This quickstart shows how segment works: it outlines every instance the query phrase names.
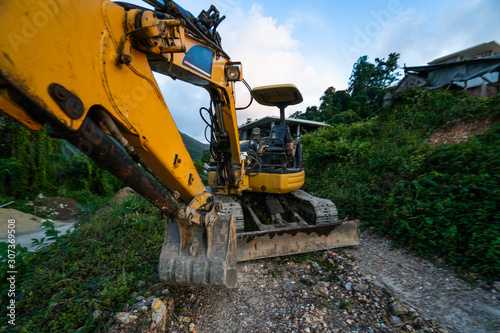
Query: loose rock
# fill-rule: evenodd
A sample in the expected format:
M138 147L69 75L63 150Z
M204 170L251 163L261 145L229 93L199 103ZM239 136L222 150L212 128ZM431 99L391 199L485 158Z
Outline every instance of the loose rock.
M99 318L102 314L103 312L100 310L95 310L92 314L93 321L94 321Z
M164 304L161 299L157 298L158 299L154 299L151 306L152 310L152 319L156 324L158 326L163 326L164 323L166 319L167 310Z
M391 315L391 318L392 324L397 325L403 324L403 321L397 316Z
M137 316L127 312L119 312L115 314L115 319L119 322L127 325L128 324L132 323L138 318Z
M394 304L392 307L393 313L397 316L404 315L408 313L409 311L401 305L399 304Z
M354 290L361 292L363 292L367 290L369 288L368 285L367 285L363 283L359 283L355 284L353 288L354 288Z
M318 293L321 296L327 298L329 297L328 285L324 282L321 282L314 286L314 291Z

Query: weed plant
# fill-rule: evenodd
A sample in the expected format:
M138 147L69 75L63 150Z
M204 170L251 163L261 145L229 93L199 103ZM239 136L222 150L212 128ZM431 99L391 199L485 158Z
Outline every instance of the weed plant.
M305 189L317 195L329 198L336 203L341 216L362 219L363 225L372 227L378 232L391 236L397 244L408 245L424 256L432 258L442 257L462 272L468 272L489 281L499 278L500 270L500 124L494 126L486 132L461 143L433 147L428 141L428 135L451 120L482 119L489 118L495 121L500 118L500 98L481 99L451 92L439 91L417 90L399 97L394 108L365 122L327 127L303 137L304 153L307 175Z
M16 260L18 264L16 303L16 327L18 332L68 332L72 331L91 332L107 330L114 322L113 312L123 310L124 304L136 302L130 295L132 291L147 292L148 287L158 282L157 267L164 236L165 220L160 220L156 208L138 195L133 195L118 205L110 200L108 209L81 222L73 233L58 237L58 241L33 254L19 248ZM0 332L12 327L7 325L6 306L9 299L1 298ZM91 313L96 310L102 310L104 315L93 321ZM5 252L2 245L0 261L5 265ZM7 285L1 285L0 294L7 295ZM2 284L7 280L2 276Z

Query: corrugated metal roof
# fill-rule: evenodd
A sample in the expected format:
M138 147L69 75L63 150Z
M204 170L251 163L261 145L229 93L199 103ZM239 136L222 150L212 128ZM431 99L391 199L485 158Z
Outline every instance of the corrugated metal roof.
M496 63L500 61L500 54L492 56L474 59L454 62L439 64L432 64L421 66L404 67L405 72L415 72L420 74L422 73L429 72L445 68L453 67L463 65L475 64L486 63Z
M245 130L260 126L269 125L274 122L279 124L280 118L276 116L269 116L256 120L250 123L239 126L239 130ZM285 119L287 125L297 124L313 126L314 127L318 127L328 126L326 123L307 120L290 118Z
M470 60L424 66L409 67L405 67L406 79L412 75L420 77L428 82L430 88L434 89L439 88L453 84L463 83L463 87L467 81L480 77L490 81L497 82L498 80L498 74L495 74L500 71L500 55L496 55L494 56L486 57Z

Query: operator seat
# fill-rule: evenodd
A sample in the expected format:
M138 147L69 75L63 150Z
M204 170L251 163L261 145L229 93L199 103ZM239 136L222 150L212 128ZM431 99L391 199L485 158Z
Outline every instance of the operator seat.
M270 135L271 141L269 151L284 151L286 147L287 143L293 142L292 134L291 136L289 126L285 125L275 125L271 130Z

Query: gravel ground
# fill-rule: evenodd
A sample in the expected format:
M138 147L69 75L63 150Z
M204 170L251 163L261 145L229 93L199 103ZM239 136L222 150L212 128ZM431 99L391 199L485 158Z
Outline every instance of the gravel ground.
M437 266L422 258L414 255L406 249L391 249L391 241L365 231L361 236L361 245L356 248L345 249L345 252L358 258L357 263L366 273L377 276L377 281L390 290L395 297L417 309L427 317L434 318L440 326L452 332L500 332L500 290L496 289L492 286L482 285L472 285L457 277L452 270L444 265ZM495 282L496 288L500 287L498 282Z
M211 288L211 289L154 285L151 289L162 295L159 300L150 295L136 295L137 303L124 309L119 315L115 314L118 323L112 328L112 332L238 332L500 332L500 313L499 294L496 290L487 291L456 278L450 270L437 267L427 261L401 249L391 250L391 242L366 232L362 235L362 244L358 247L318 252L313 254L254 261L238 264L239 288L230 290Z

